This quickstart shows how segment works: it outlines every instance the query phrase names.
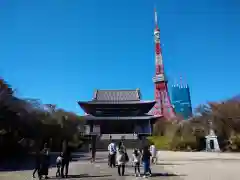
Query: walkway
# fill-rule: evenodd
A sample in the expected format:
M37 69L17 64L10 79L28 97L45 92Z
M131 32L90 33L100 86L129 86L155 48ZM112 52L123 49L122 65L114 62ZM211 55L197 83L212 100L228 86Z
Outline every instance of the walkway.
M240 173L239 169L240 165L240 153L225 153L203 152L180 152L164 151L160 151L159 154L159 165L165 168L163 169L178 174L186 175L181 177L184 180L240 180Z
M147 179L160 180L227 180L239 180L240 174L239 168L240 166L240 153L216 153L194 152L179 152L161 151L159 154L159 158L158 165L152 166L153 177ZM134 170L132 166L128 166L126 172L126 176L122 177L118 176L116 168L108 168L107 163L107 152L97 152L97 158L96 163L93 164L89 163L89 155L78 154L73 160L70 165L70 171L68 180L100 180L124 180L143 179L142 177L138 178L134 177ZM10 172L4 171L0 172L0 180L28 180L32 179L32 170L24 170L26 171L20 171ZM51 179L59 179L54 177L56 170L55 168L50 168L50 175ZM127 153L131 156L131 151ZM172 173L177 174L177 175L170 174ZM167 175L166 172L170 172Z
M70 163L69 173L70 177L66 180L79 180L77 179L86 180L90 180L94 179L103 180L115 180L122 179L120 180L144 179L141 177L137 178L133 176L134 174L134 168L129 165L126 170L126 176L122 177L119 177L117 173L117 169L115 168L109 168L107 165L107 152L101 152L97 153L97 158L96 163L93 164L89 163L89 162L88 158L82 158L84 157L74 159L74 161ZM0 179L3 180L27 180L32 179L32 171L28 170L24 171L6 172L0 172ZM153 175L154 176L148 179L159 180L163 179L166 180L180 180L180 176L174 176L170 174L166 177L166 171L164 171L162 166L161 166L156 165L152 167ZM54 177L56 170L55 168L51 168L50 171L50 179L59 179ZM129 152L129 156L130 154L132 152Z

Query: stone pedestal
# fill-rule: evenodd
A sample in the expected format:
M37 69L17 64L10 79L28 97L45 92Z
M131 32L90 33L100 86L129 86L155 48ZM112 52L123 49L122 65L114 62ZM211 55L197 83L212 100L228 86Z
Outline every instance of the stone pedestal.
M218 141L217 137L212 129L211 128L209 135L205 136L206 140L206 151L213 152L220 152L219 144Z

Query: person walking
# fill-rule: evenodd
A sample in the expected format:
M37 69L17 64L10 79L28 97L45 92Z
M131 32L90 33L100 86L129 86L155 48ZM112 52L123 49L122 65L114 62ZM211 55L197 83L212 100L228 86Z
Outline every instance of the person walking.
M108 158L109 156L108 162L109 160L109 165L111 168L116 166L116 153L117 149L116 151L116 145L112 139L111 142L108 146L109 155Z
M142 157L142 161L144 169L144 177L151 176L151 172L150 165L151 154L148 147L149 146L145 146L143 150Z
M62 178L66 177L67 179L69 167L69 164L71 160L71 149L67 142L66 143L63 148L62 157L61 172L61 176ZM65 175L64 172L64 168L65 170Z
M40 157L41 158L39 149L38 149L35 154L35 168L33 172L33 178L35 178L35 175L37 172L39 177L39 174L41 162L40 159L41 161Z
M150 147L151 158L151 162L152 164L156 164L157 162L157 151L155 146L153 142Z
M138 177L140 176L140 164L141 154L139 150L138 149L134 149L132 156L133 156L133 160L135 173L135 176Z
M121 141L118 146L117 151L117 158L118 172L119 176L124 176L125 170L125 164L128 160L128 158L125 146L124 146L122 141Z
M92 153L91 161L92 163L95 162L96 150L96 139L97 137L96 136L92 136L91 147L91 155Z

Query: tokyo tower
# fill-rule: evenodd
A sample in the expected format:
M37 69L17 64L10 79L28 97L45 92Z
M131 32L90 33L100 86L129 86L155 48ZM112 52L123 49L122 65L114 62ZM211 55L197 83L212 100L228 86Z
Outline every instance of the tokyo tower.
M154 75L153 80L155 87L155 99L156 103L152 110L151 111L152 114L156 116L162 116L166 118L167 119L171 119L175 117L175 114L173 106L171 104L170 98L169 96L167 83L168 83L167 79L165 75L164 70L162 55L162 52L160 40L160 30L158 25L156 8L154 12L155 14L155 27L154 31L155 51L155 77Z

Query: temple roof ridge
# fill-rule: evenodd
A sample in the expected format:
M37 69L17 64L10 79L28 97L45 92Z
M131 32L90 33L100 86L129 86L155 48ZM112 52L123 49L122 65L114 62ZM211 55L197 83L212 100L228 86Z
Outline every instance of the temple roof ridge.
M139 101L141 100L141 96L140 89L104 89L106 90L100 89L96 89L94 93L94 99L92 100L99 101Z

